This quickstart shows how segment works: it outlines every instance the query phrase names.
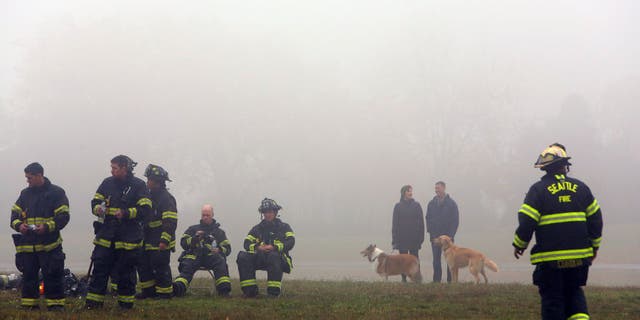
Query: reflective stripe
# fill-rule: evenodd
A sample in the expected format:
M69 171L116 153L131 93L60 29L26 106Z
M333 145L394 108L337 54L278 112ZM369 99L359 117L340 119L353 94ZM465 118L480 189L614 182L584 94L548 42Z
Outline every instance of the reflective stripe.
M268 281L267 285L268 287L272 287L281 288L281 281Z
M149 227L152 228L156 228L162 226L162 220L157 220L153 221L150 221L148 224Z
M142 288L142 289L154 287L156 283L155 280L150 280L148 281L140 282L140 288Z
M52 220L45 223L47 225L48 229L49 232L53 232L55 230L56 226L56 225L55 221Z
M146 205L150 207L152 207L152 203L150 199L145 197L143 197L138 200L136 204L140 206L144 206Z
M160 238L165 240L169 242L170 240L171 242L172 237L169 233L165 232L162 232L161 236L160 237Z
M285 238L292 237L296 236L295 235L294 232L286 232L285 234Z
M117 300L120 302L127 303L133 303L135 301L135 297L132 295L126 295L128 296L123 295L119 295Z
M103 295L92 293L88 293L86 297L87 301L88 300L99 302L104 302L105 298L105 295Z
M586 216L588 217L596 213L600 208L599 204L598 204L597 200L593 199L595 200L587 207L586 212Z
M94 199L99 200L105 200L105 196L99 193L97 193L94 195Z
M166 211L162 213L162 219L169 219L167 218L177 219L177 212L167 211Z
M160 287L156 286L155 289L156 293L165 294L169 294L173 292L173 286L165 287Z
M282 252L284 248L284 244L280 241L278 240L274 240L274 245L278 248L276 249L280 252Z
M112 247L111 246L111 241L104 239L100 238L96 238L95 240L94 238L93 244L96 245L102 246L108 248Z
M101 206L102 205L98 204L94 206L93 209L92 213L97 216L99 215L98 211Z
M580 249L564 250L544 252L539 252L531 255L531 263L535 264L541 262L561 260L574 259L578 259L585 258L593 256L593 248L590 247L585 249Z
M523 204L520 209L519 212L524 214L528 216L532 219L537 222L540 220L540 213L534 208L526 204Z
M21 305L24 306L38 306L39 302L39 300L38 299L28 298L22 298L21 301Z
M116 241L115 244L115 249L133 250L138 248L142 247L142 241L141 241L137 243L133 243L120 241Z
M12 207L11 211L13 212L14 211L20 213L24 212L23 211L23 209L19 206L16 204L15 203Z
M586 320L590 319L590 316L588 314L584 313L577 313L572 315L567 319L570 320Z
M61 245L62 241L62 237L58 237L58 239L54 242L47 244L36 244L24 245L16 246L16 251L19 253L25 253L42 252L40 251L48 252L56 248Z
M255 249L256 243L251 244L249 245L249 249L248 252L251 253L255 253Z
M223 276L219 278L217 278L215 283L216 285L217 286L223 283L230 283L230 278L227 276Z
M191 259L195 260L196 259L196 255L190 254L188 254L184 256L183 259Z
M128 208L129 218L130 219L135 219L137 216L137 208L133 207L135 208Z
M250 241L253 242L257 242L258 240L259 239L255 237L249 234L250 235L247 235L245 239Z
M249 279L247 280L241 281L240 284L241 287L254 286L258 285L256 279Z
M175 282L179 282L184 284L186 288L188 286L188 282L187 279L186 279L182 277L177 277L179 278L176 278Z
M63 299L45 299L46 305L49 306L54 306L59 305L64 306L65 302L65 301L64 297Z
M527 248L528 244L528 242L526 242L519 238L520 237L516 234L515 233L513 243L519 248Z
M158 246L154 246L150 244L146 243L145 244L145 250L159 250L159 248ZM168 248L170 249L175 247L176 241L174 240L172 241L170 241L169 244Z
M600 247L600 242L601 244L602 237L598 237L600 238L593 239L591 240L592 244L593 247L598 248Z
M538 226L553 224L572 222L582 222L586 221L585 212L567 212L565 213L561 213L545 215L541 215Z
M219 246L224 246L230 244L230 242L227 238L227 240L225 240L219 243Z
M13 220L11 224L12 228L16 229L18 224L22 222L20 219L17 219Z
M54 217L30 217L32 218L27 218L24 222L28 224L45 224L50 221L54 221L53 218Z
M69 212L69 207L66 205L61 205L61 206L54 210L54 215L55 215L59 214L63 212Z

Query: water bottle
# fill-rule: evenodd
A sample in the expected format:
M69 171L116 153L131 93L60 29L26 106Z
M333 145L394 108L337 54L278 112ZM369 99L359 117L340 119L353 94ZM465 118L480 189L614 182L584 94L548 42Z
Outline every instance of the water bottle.
M214 239L211 244L212 249L213 248L217 248L217 241Z

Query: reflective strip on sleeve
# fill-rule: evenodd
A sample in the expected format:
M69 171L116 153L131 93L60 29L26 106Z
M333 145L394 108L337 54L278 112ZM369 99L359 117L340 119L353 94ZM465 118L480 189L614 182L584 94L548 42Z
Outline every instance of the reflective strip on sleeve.
M15 203L12 207L11 211L14 212L20 213L19 214L23 212L22 208L16 204Z
M100 238L96 238L95 240L94 238L93 244L96 245L108 248L112 247L111 246L111 241L104 239Z
M296 236L295 235L294 232L286 232L285 234L285 238L292 237Z
M103 201L105 200L105 196L100 193L96 193L94 196L94 199Z
M534 208L526 204L523 204L520 209L519 212L524 214L528 216L532 219L537 222L540 220L540 213Z
M17 219L13 220L11 224L12 228L16 229L18 224L22 222L20 219Z
M162 226L162 220L157 220L153 221L150 221L148 224L149 227L152 228L156 228Z
M172 238L172 237L169 233L165 232L162 232L162 233L160 238L167 241L168 242L170 242Z
M162 219L177 219L177 212L170 211L166 211L162 213Z
M598 237L600 238L593 239L591 240L592 244L593 247L598 248L600 247L600 242L601 244L602 237Z
M284 248L284 244L280 241L278 240L274 240L274 244L279 252L282 252Z
M55 231L56 225L55 221L51 220L52 221L47 221L45 224L47 225L49 233L50 232L51 232Z
M531 255L531 263L535 264L543 262L552 261L572 259L579 259L591 257L593 256L593 248L589 247L590 248L581 249L563 250L544 252L539 252Z
M526 249L528 245L528 242L523 241L516 233L514 236L513 244L517 246L519 248Z
M137 216L137 208L133 207L134 208L130 208L128 209L129 215L129 219L135 219Z
M65 212L69 213L69 207L66 205L61 205L61 206L54 210L54 215L56 215Z
M573 222L582 222L586 221L585 212L566 212L564 213L550 214L541 216L539 222L539 226L562 223Z
M586 216L588 217L596 213L600 208L599 204L598 204L597 200L593 199L595 200L587 207L586 212Z
M140 206L147 206L152 207L152 202L149 198L143 197L138 200L136 204Z
M254 237L254 236L250 234L248 235L247 235L245 239L250 241L253 242L257 242L258 240L258 238Z
M248 252L250 253L254 253L255 251L255 249L256 243L253 243L249 245L249 249Z

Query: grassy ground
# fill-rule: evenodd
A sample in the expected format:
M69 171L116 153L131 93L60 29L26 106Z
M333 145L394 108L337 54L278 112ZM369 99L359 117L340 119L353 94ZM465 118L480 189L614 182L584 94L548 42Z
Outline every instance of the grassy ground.
M539 298L535 287L529 285L509 284L475 285L470 284L448 285L430 284L406 285L396 282L303 281L292 280L284 282L284 294L278 299L245 299L241 298L238 283L234 282L233 298L223 299L211 294L208 279L195 279L193 290L186 297L169 301L148 300L137 302L134 310L123 312L119 311L115 302L109 298L104 309L99 311L87 311L82 309L83 299L67 299L67 311L61 313L24 311L18 308L19 293L10 291L0 292L0 319L177 319L181 320L212 319L539 319ZM640 288L634 287L621 288L587 287L586 292L593 319L640 319ZM264 285L262 281L261 289L264 294Z

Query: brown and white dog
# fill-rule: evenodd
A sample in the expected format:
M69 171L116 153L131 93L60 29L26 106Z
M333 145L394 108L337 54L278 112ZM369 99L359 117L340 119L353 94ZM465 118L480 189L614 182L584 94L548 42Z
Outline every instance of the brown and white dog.
M443 250L445 258L452 275L453 283L458 282L458 272L459 268L463 268L469 266L470 273L475 277L476 283L480 283L479 273L484 277L485 283L488 283L488 279L485 273L484 268L485 266L494 272L498 272L498 265L480 252L475 250L456 246L448 236L443 235L432 240L432 242L441 246Z
M420 271L418 259L414 256L409 254L399 254L389 255L372 244L362 251L361 252L362 256L368 258L369 262L374 262L377 258L378 262L374 270L382 277L384 277L386 281L389 276L405 274L414 282L421 282L422 278Z

